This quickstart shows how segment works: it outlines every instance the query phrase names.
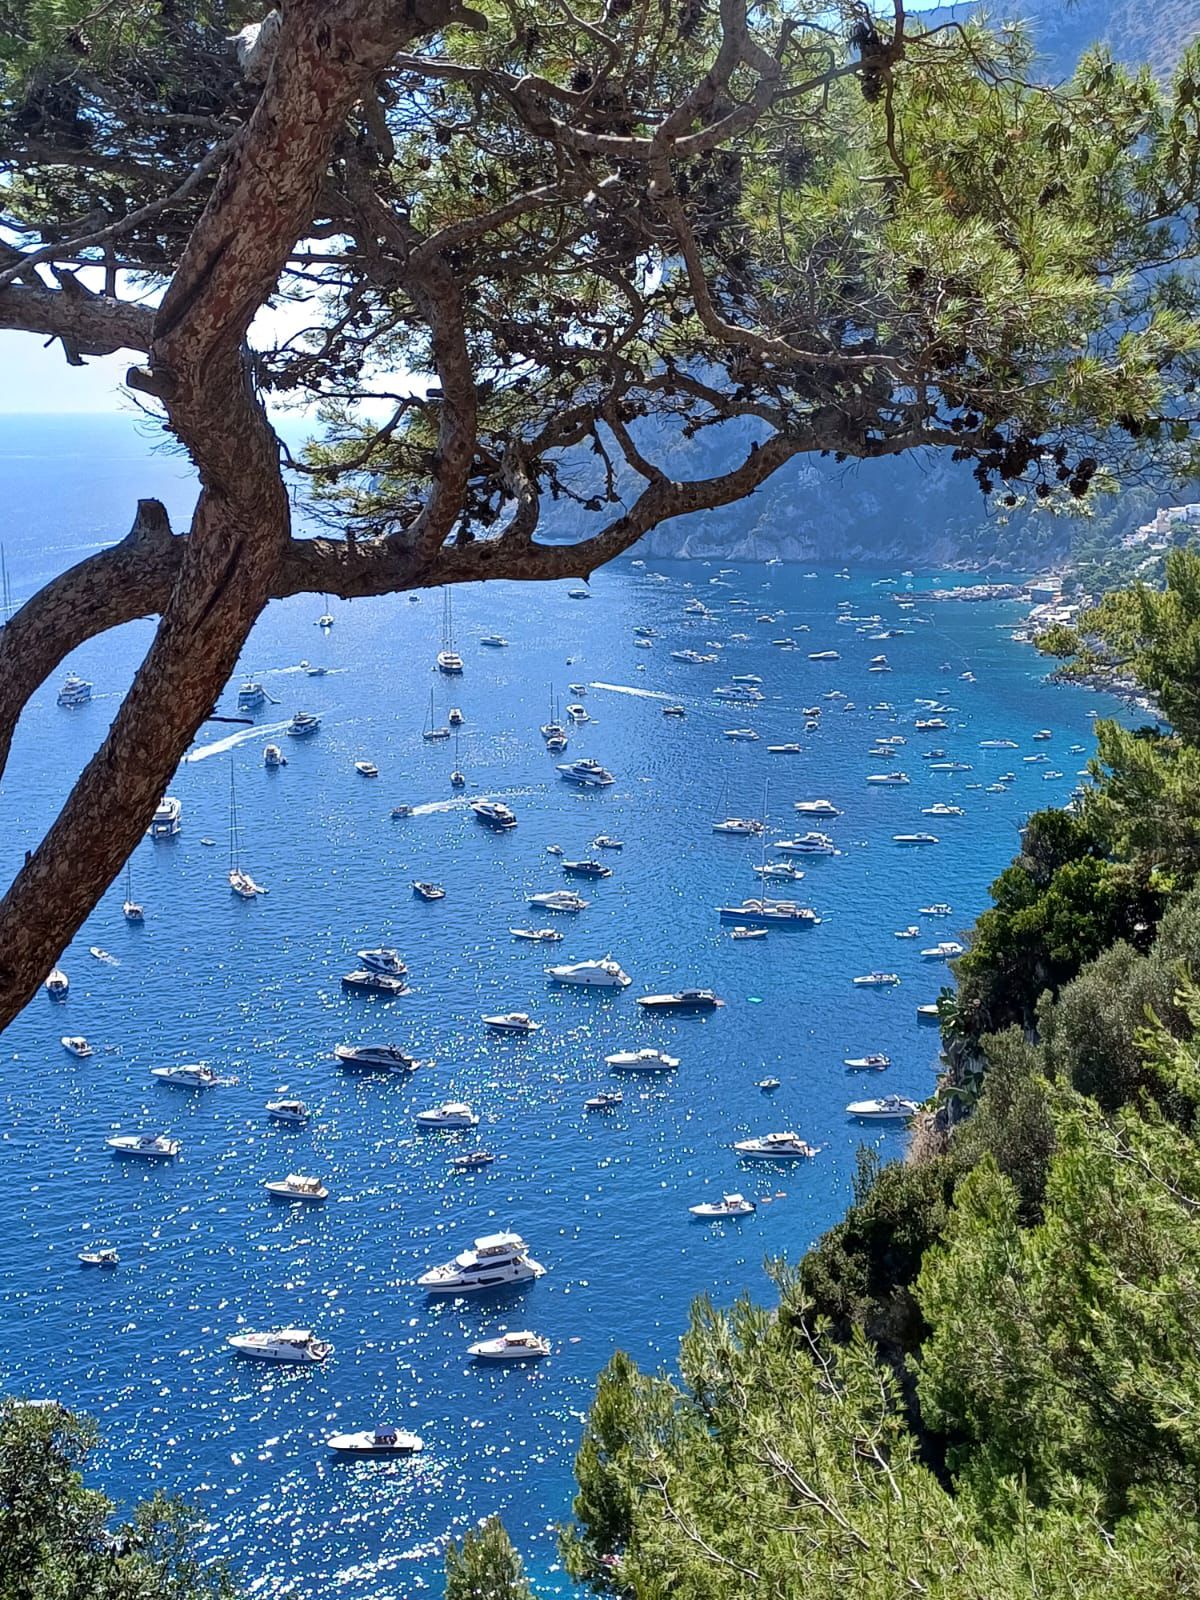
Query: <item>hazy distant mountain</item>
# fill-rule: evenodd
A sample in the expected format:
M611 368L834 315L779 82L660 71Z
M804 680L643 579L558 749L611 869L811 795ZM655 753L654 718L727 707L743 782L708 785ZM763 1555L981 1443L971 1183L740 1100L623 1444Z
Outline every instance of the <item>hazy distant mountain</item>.
M977 4L953 4L914 14L915 20L929 27L949 19L984 14L992 21L1019 20L1027 24L1043 56L1049 75L1057 78L1069 75L1080 55L1090 46L1102 42L1118 60L1128 64L1148 63L1161 77L1170 75L1184 49L1200 35L1200 0L982 0Z

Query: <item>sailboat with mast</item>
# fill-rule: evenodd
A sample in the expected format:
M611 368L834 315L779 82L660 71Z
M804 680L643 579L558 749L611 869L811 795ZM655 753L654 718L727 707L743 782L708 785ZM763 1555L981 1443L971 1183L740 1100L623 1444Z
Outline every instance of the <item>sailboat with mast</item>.
M560 753L567 748L567 733L561 721L553 684L550 685L550 709L548 723L541 725L540 730L548 751L552 753Z
M131 859L126 864L125 885L125 897L122 908L124 917L127 922L141 924L144 920L144 910L142 905L133 899Z
M453 639L452 596L451 588L447 586L443 590L442 636L441 647L436 658L436 664L439 671L446 675L462 675L464 668L462 657L455 651Z
M428 714L422 736L426 742L437 742L449 740L451 733L448 726L435 724L434 691L431 687Z
M457 728L454 735L455 749L454 769L450 775L450 783L453 788L458 789L465 787L467 781L460 767L459 756L459 741Z
M231 891L240 898L250 900L268 891L257 883L240 865L240 834L236 798L234 768L231 761L230 810L230 863L228 877Z
M0 544L0 630L4 627L15 609L9 575L6 563L4 546Z

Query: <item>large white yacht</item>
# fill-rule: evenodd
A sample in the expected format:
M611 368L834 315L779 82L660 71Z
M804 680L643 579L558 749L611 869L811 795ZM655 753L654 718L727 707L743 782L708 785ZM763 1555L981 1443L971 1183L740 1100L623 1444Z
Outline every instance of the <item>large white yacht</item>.
M202 1062L182 1065L150 1068L150 1075L160 1082L171 1086L189 1089L205 1089L218 1085L220 1080L216 1072Z
M469 1104L464 1102L445 1102L438 1106L417 1112L414 1120L419 1128L453 1130L477 1127L480 1119Z
M385 1073L407 1075L415 1071L420 1065L419 1061L393 1045L365 1045L355 1046L340 1044L335 1047L334 1054L344 1071L363 1073Z
M843 814L827 797L813 800L794 801L794 809L803 814L836 817Z
M765 830L765 824L759 820L739 817L729 817L712 825L712 831L723 834L738 836L761 835Z
M164 797L154 812L149 830L150 838L159 839L174 837L180 832L181 824L182 805L178 798L169 795Z
M723 1007L725 1002L710 989L690 988L674 992L641 996L637 1000L637 1004L647 1010L678 1011L692 1013L707 1012Z
M468 1347L468 1354L478 1360L500 1362L524 1361L543 1358L551 1354L551 1346L548 1340L530 1331L506 1332L494 1338L481 1341Z
M653 1048L643 1048L638 1050L616 1052L605 1057L606 1064L615 1072L637 1075L659 1075L677 1070L680 1065L680 1059Z
M531 1258L525 1241L515 1232L503 1232L477 1238L472 1248L462 1251L451 1260L420 1275L416 1283L430 1294L461 1294L533 1281L544 1274L545 1268Z
M286 730L291 737L305 737L313 735L319 730L321 719L319 715L302 710L296 712Z
M816 1150L792 1131L783 1131L746 1139L735 1142L733 1147L741 1156L782 1160L806 1159L815 1156Z
M461 656L454 650L446 649L438 652L436 659L436 664L439 671L446 675L461 675L464 670L464 664Z
M407 966L395 949L390 947L377 947L372 949L358 950L357 957L363 967L398 978L404 978L407 973Z
M552 981L560 985L583 986L623 989L629 986L632 980L612 958L607 957L601 960L592 960L546 967L545 972Z
M260 1360L284 1364L303 1365L320 1364L330 1355L332 1348L330 1342L318 1340L311 1331L292 1328L271 1331L253 1332L228 1336L227 1342L238 1354Z
M833 841L825 832L810 831L795 838L775 842L771 848L784 854L799 853L832 855L838 853Z
M810 908L793 901L750 897L737 906L722 906L718 908L721 921L752 927L784 925L812 927L820 924L821 917Z
M527 904L558 912L580 912L586 909L590 902L572 891L560 890L527 896Z
M615 781L613 774L592 758L581 758L571 763L559 764L557 769L564 781L583 787L610 787Z
M506 1014L483 1015L482 1022L492 1031L508 1034L527 1035L540 1031L543 1025L530 1017L527 1013L515 1012Z
M508 831L518 826L518 819L512 810L504 803L488 800L471 801L471 809L477 821L495 831Z
M135 1134L112 1136L106 1140L106 1145L118 1155L146 1159L164 1159L178 1156L182 1148L180 1142L163 1135Z
M720 1202L704 1202L688 1207L690 1214L703 1220L715 1220L740 1217L751 1214L755 1211L755 1204L738 1193L724 1194Z
M940 842L938 836L923 832L892 835L893 842L904 847L936 845Z
M92 684L73 672L67 676L58 692L57 704L62 707L73 708L89 703L92 697Z
M908 1120L920 1110L917 1102L897 1095L888 1095L878 1098L852 1102L846 1106L847 1114L860 1120L878 1120L899 1121Z
M964 947L960 942L952 941L939 941L935 946L925 949L920 952L922 958L931 961L945 961L953 959L964 954Z
M254 711L259 709L265 704L266 698L265 692L261 683L255 680L247 679L242 684L238 693L238 709L244 711Z
M291 1172L284 1180L268 1180L263 1183L265 1188L273 1199L306 1203L320 1203L328 1198L329 1191L318 1178Z
M337 1455L374 1457L407 1456L419 1453L423 1448L423 1441L418 1435L390 1426L382 1425L373 1429L331 1435L325 1441L326 1447Z

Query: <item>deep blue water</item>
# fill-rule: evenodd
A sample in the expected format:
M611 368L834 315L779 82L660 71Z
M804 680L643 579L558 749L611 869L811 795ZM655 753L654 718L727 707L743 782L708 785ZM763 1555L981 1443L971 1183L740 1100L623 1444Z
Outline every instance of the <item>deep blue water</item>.
M163 1486L199 1502L212 1523L211 1548L235 1559L262 1595L335 1595L364 1600L440 1590L443 1540L498 1509L547 1595L562 1586L550 1527L569 1510L571 1463L596 1372L619 1346L650 1366L672 1361L693 1295L770 1294L763 1259L798 1255L843 1211L860 1142L898 1156L902 1136L847 1122L845 1101L884 1088L923 1097L933 1087L937 1036L914 1017L943 977L918 951L971 925L1029 810L1067 799L1098 701L1042 682L1043 664L1007 635L1019 607L923 604L910 635L879 643L834 622L839 599L903 625L877 571L841 579L780 568L663 565L664 583L626 563L596 575L588 602L553 587L489 586L455 592L456 633L467 673L449 685L431 670L441 627L438 595L332 604L334 629L318 630L319 596L271 606L242 661L276 699L247 737L210 725L171 785L185 807L179 839L139 845L132 870L146 925L126 925L116 884L62 960L72 987L63 1006L39 995L1 1041L0 1386L94 1412L104 1429L97 1479L122 1501ZM181 521L191 494L182 462L148 451L129 420L40 422L0 421L0 533L17 596L129 526L137 494L160 493ZM48 683L27 708L0 791L0 871L12 871L101 737L151 633L140 623L82 648L69 664L96 684L89 708L61 710ZM717 810L758 814L766 803L777 836L825 827L842 854L807 860L804 884L779 889L815 906L821 926L739 945L723 934L713 908L756 891L757 843L711 833ZM412 1284L418 1272L498 1226L519 1228L548 1274L508 1302L430 1304ZM548 843L579 855L602 829L626 843L559 947L520 945L507 928L546 920L522 896L565 884ZM539 735L552 683L565 703L569 681L585 682L592 725L572 735L570 755L594 754L618 775L610 791L578 793L559 781ZM311 1325L337 1347L322 1371L255 1370L226 1352L229 1332L284 1323ZM581 1102L607 1082L604 1053L645 1042L670 1048L684 1064L663 1087L626 1080L620 1113L587 1118ZM320 1443L327 1432L388 1420L420 1431L427 1451L412 1463L330 1463ZM413 993L387 1006L341 993L338 980L359 946L393 942L409 960ZM417 1136L412 1113L453 1095L473 1101L496 1164L464 1178L446 1164L473 1136ZM335 1043L388 1039L430 1060L409 1083L357 1082L335 1069ZM554 1341L554 1357L531 1370L476 1370L464 1354L476 1336L528 1325ZM636 981L624 996L549 991L542 964L613 954ZM734 1138L792 1127L822 1152L792 1172L738 1168ZM634 995L689 984L714 985L727 1004L709 1020L641 1020ZM105 1137L141 1128L170 1131L185 1143L179 1162L154 1170L110 1158ZM237 774L244 863L271 893L248 905L232 898L225 879L230 763ZM432 683L439 708L462 705L463 798L448 789L454 750L420 741ZM261 1183L296 1168L323 1176L333 1197L319 1212L272 1206ZM150 1066L203 1059L237 1082L197 1097L154 1084ZM726 1187L767 1200L749 1220L715 1227L690 1222L687 1206ZM910 787L868 788L874 738L898 733ZM547 1025L529 1042L486 1037L478 1017L491 1009L527 1009ZM268 1126L262 1104L285 1084L316 1111L307 1131ZM709 692L735 672L763 676L765 707L721 707ZM505 798L521 818L511 835L486 833L465 807L478 794ZM113 1275L81 1270L76 1251L100 1237L118 1244L123 1262ZM917 696L951 703L947 733L914 733ZM884 1078L848 1076L841 1058L876 1049L894 1057ZM282 739L282 721L303 706L325 719L312 741ZM845 810L833 823L797 816L791 802L824 795ZM974 770L934 774L919 753L936 742ZM670 648L724 644L717 666L674 663ZM901 973L895 990L856 989L850 979L875 967ZM414 875L443 881L447 899L427 906L410 895ZM58 1045L63 1033L85 1033L97 1053L80 1063ZM897 849L893 832L936 832L937 848ZM1041 750L1065 776L1051 782L1021 758ZM935 798L964 805L965 818L922 817ZM276 737L289 766L265 772L261 749ZM727 743L722 728L755 726L761 743ZM802 706L825 706L819 733L804 734ZM652 651L633 648L634 624L658 629ZM682 613L698 593L716 614L706 623ZM1009 794L970 786L1015 770ZM933 899L954 906L943 922L918 916ZM769 756L767 743L794 739L802 755ZM1019 740L1019 751L980 751L995 736ZM772 1099L753 1086L767 1072L783 1079ZM378 782L354 774L358 757L378 762ZM926 937L900 943L892 931L913 921ZM420 806L411 820L389 820L396 801ZM324 679L301 674L302 658L330 667ZM686 705L686 721L663 719L667 700ZM895 670L867 674L880 651ZM793 632L799 652L769 645ZM509 649L479 647L496 630ZM821 699L839 687L855 706Z

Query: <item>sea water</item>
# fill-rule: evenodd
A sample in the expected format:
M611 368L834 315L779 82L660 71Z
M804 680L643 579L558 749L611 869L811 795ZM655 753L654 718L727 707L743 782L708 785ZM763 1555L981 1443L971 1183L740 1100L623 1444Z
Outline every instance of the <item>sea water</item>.
M204 1549L231 1558L256 1594L378 1600L440 1590L443 1543L492 1511L501 1512L543 1595L564 1590L552 1527L570 1511L572 1461L598 1372L617 1348L651 1368L672 1365L692 1297L772 1296L765 1259L799 1256L845 1208L859 1145L899 1158L904 1130L848 1120L847 1101L888 1091L923 1098L934 1088L938 1035L915 1017L948 976L919 952L970 927L1030 810L1066 801L1090 750L1094 697L1044 682L1045 663L1008 637L1019 607L921 602L907 619L891 593L930 588L939 575L656 564L654 573L625 562L597 574L583 600L567 584L470 586L454 592L454 636L467 668L457 680L432 670L442 631L438 594L328 604L306 595L268 608L218 709L235 717L241 677L259 679L270 697L250 728L209 723L169 786L184 806L179 837L137 846L131 880L146 922L126 924L119 879L61 959L72 985L65 1004L39 993L0 1042L0 1386L93 1413L103 1431L93 1475L123 1505L159 1487L186 1496L211 1524ZM149 450L128 421L3 424L1 539L17 598L128 527L137 494L159 493L182 526L192 489L182 462ZM139 622L81 647L27 707L0 790L0 867L9 875L35 844L108 724L151 635ZM806 878L767 890L812 905L821 925L732 942L715 909L759 892L760 841L713 834L714 819L768 813L773 837L828 831L839 854L795 857ZM482 1233L517 1228L547 1273L528 1289L488 1299L431 1303L413 1280ZM234 1331L308 1326L335 1346L320 1370L253 1366L227 1349ZM393 944L409 963L411 993L388 1003L340 990L358 948ZM401 1462L332 1461L323 1439L379 1423L420 1432L425 1453ZM339 1042L394 1042L424 1062L408 1082L350 1078L332 1057ZM465 1352L476 1339L528 1326L552 1341L552 1358L532 1366L477 1367ZM612 955L635 980L624 994L551 988L543 966ZM820 1148L811 1163L772 1169L739 1163L733 1140L785 1128ZM711 985L726 1004L704 1018L641 1015L636 995ZM113 1158L106 1137L161 1130L183 1141L179 1160L156 1166ZM663 1082L609 1076L605 1054L648 1044L682 1058ZM413 1113L449 1098L469 1099L482 1118L478 1134L417 1134ZM262 1185L293 1170L319 1175L332 1193L320 1209L273 1204ZM230 770L236 777L242 864L270 893L247 904L228 888ZM157 1084L150 1067L204 1060L228 1081L199 1095ZM565 756L548 756L539 732L553 701L587 705ZM715 1225L691 1221L688 1206L732 1189L759 1202L755 1216ZM612 788L580 791L559 779L555 763L586 754L614 771ZM481 1015L524 1009L545 1026L529 1039L490 1036ZM880 642L835 621L841 600L909 633ZM527 894L575 887L592 905L574 918L527 907ZM467 807L481 795L512 805L520 826L505 835L484 830ZM763 678L762 705L722 705L710 692L737 672ZM272 1126L263 1104L285 1090L313 1109L306 1129ZM602 883L565 879L549 844L613 868ZM422 742L431 688L438 722L457 704L466 722L450 745ZM96 685L90 706L58 709L55 692L69 665ZM77 1252L103 1240L121 1251L115 1273L81 1269ZM566 937L556 946L515 942L508 928L555 923ZM886 1074L850 1075L842 1058L879 1050L893 1057ZM921 698L946 703L947 731L916 733ZM322 716L315 738L288 739L283 726L299 708ZM464 1176L448 1160L478 1143L498 1159ZM588 1116L583 1100L613 1086L625 1093L618 1112ZM792 802L825 796L844 812L836 820L801 816ZM972 770L934 773L920 753L937 745ZM411 893L413 878L442 882L446 898L426 905ZM874 968L899 973L895 989L855 987ZM904 769L909 786L868 787L867 774ZM672 661L678 647L719 654L708 667ZM927 830L939 844L904 850L891 836ZM868 753L877 737L905 737L888 762ZM59 1045L83 1033L96 1053L77 1061ZM937 799L963 806L964 817L923 816ZM265 743L281 744L288 766L264 770ZM733 744L722 730L745 725L761 740ZM622 851L592 851L599 832L622 839ZM655 629L651 650L634 647L635 624ZM920 915L935 900L954 907L943 920ZM800 755L769 755L767 744L794 741ZM817 704L820 728L805 733L803 708ZM712 618L684 614L699 595Z

